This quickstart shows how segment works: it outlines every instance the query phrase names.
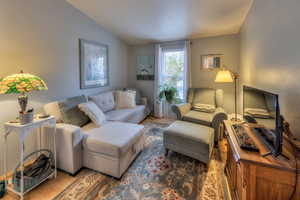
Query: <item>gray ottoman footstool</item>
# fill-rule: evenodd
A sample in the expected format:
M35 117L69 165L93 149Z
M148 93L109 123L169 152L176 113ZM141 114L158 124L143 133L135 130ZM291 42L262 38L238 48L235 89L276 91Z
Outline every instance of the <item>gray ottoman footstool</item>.
M171 150L193 158L198 160L206 164L208 164L214 145L214 129L212 128L197 124L183 121L176 121L170 125L164 132L163 140L166 151L166 156L169 150Z

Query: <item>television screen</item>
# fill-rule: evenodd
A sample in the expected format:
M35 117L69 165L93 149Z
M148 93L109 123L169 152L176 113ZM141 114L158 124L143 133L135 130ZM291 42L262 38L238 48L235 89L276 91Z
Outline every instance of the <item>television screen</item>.
M278 95L269 92L247 86L243 86L243 111L244 119L248 122L252 123L256 123L265 127L265 129L259 129L255 130L260 136L263 141L268 147L273 154L277 155L281 153L282 133L282 123L280 115L279 104L278 99Z

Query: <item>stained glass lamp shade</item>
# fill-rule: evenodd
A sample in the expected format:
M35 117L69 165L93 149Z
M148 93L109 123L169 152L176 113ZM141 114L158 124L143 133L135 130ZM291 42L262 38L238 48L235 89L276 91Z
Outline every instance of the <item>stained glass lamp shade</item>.
M34 75L29 74L21 72L21 73L8 76L2 79L0 79L0 94L21 94L18 98L21 109L21 112L25 112L26 110L28 100L28 96L25 94L32 91L35 91L48 90L46 83L40 78Z

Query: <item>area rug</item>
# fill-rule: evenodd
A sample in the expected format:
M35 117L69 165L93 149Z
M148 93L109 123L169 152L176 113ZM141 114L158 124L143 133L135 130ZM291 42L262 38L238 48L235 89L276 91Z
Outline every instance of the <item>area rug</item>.
M100 173L87 169L82 170L78 177L74 182L55 198L55 200L88 200L92 199L101 200L182 200L220 200L225 199L224 186L224 177L222 164L219 160L216 151L214 151L212 161L209 163L208 172L203 164L193 159L174 152L170 153L167 157L164 156L163 139L162 135L163 129L169 125L169 123L160 123L150 120L146 120L143 124L146 130L146 146L142 153L140 154L120 180L115 179Z

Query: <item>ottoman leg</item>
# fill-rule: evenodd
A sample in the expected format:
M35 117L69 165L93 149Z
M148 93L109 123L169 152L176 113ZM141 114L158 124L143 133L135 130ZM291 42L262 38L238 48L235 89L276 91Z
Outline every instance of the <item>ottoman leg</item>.
M167 158L169 151L170 150L166 148L165 151L165 155Z

